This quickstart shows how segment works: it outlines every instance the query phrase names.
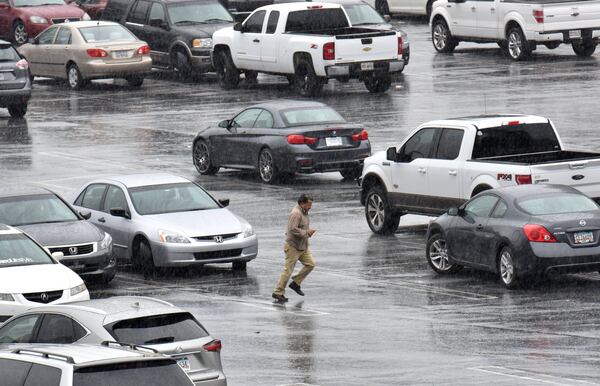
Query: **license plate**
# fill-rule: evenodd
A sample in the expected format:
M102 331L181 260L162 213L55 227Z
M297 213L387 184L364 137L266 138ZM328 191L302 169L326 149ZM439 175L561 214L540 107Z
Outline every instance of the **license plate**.
M581 38L581 30L569 30L569 38L573 39L580 38Z
M182 358L177 359L177 363L180 367L183 370L187 372L188 371L191 369L189 359L186 357Z
M331 146L341 146L342 144L342 138L340 137L327 137L325 138L326 144L326 146L330 147Z
M361 63L361 70L364 71L372 71L374 69L374 65L373 62L363 62L365 63Z
M123 50L121 51L114 51L113 53L113 57L118 59L125 58L129 58L132 51L128 50Z
M575 232L574 234L574 238L575 244L582 244L593 243L594 241L594 237L593 232L589 231L585 231L583 232Z

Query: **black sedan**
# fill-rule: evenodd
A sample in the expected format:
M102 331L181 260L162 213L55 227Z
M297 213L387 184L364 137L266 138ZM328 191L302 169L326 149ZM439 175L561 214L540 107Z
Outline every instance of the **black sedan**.
M439 274L453 273L466 266L498 273L503 284L510 289L529 278L544 274L551 270L566 272L598 271L600 267L600 209L595 202L574 188L558 185L522 185L513 187L489 190L477 195L458 208L450 208L448 212L430 223L427 235L426 255L431 268Z
M261 180L266 183L272 183L281 178L291 177L296 173L307 173L337 171L346 179L355 179L360 176L364 159L370 155L371 149L367 131L360 126L348 124L334 109L322 103L305 101L277 101L252 106L242 111L231 119L220 122L217 127L203 130L195 138L193 144L193 163L200 174L216 174L220 167L253 170L257 171Z
M23 117L26 113L28 104L31 94L31 80L28 62L22 58L10 43L6 41L0 40L0 107L6 107L12 117Z

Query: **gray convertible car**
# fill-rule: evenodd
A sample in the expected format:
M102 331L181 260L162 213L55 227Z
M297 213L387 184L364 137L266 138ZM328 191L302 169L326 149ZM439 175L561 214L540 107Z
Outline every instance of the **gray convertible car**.
M330 107L322 103L306 101L274 101L248 107L231 119L219 122L218 127L205 129L199 132L193 142L193 162L198 172L205 175L216 174L221 167L257 171L261 180L266 183L272 183L281 178L291 177L296 173L306 173L339 171L345 179L355 179L360 176L364 159L372 153L367 131L361 126L348 124L342 116Z

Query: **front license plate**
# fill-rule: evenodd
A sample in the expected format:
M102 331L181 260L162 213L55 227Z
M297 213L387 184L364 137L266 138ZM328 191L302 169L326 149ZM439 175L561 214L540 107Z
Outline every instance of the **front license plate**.
M326 142L326 146L330 147L337 146L341 146L342 144L342 138L340 137L327 137L325 138Z
M365 63L361 63L361 70L364 71L372 71L374 69L374 65L373 62L363 62Z
M113 57L117 59L128 58L130 57L130 53L133 51L128 50L125 50L121 51L114 51L113 53Z
M189 359L186 357L181 358L177 359L177 363L180 367L183 370L187 372L188 371L191 369Z
M594 237L593 232L589 231L585 231L583 232L575 232L574 234L574 238L575 244L584 244L593 243L594 241Z
M569 30L569 37L570 39L574 39L581 38L581 30Z

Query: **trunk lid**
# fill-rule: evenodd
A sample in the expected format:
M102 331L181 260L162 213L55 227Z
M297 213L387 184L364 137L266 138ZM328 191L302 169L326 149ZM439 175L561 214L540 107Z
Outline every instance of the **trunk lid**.
M594 159L567 161L548 164L536 165L530 165L533 183L540 183L559 184L571 186L579 190L590 197L595 198L600 197L600 158L594 158Z
M336 64L350 63L355 62L365 62L383 60L396 60L398 57L398 39L395 31L385 31L363 28L352 28L347 30L342 34L335 34L335 60Z
M557 3L552 2L541 5L538 9L543 9L544 15L544 22L542 26L542 31L569 30L573 30L598 27L600 18L600 3L595 1L562 1Z
M302 135L309 140L306 144L313 150L327 150L349 148L354 148L359 146L362 140L367 140L369 139L361 139L361 133L365 129L360 126L356 126L333 124L334 125L327 126L309 127L293 133L289 133L289 135L299 134ZM313 141L309 139L314 139L317 141Z
M532 222L544 225L551 232L558 242L563 242L568 244L572 247L589 247L598 245L600 240L600 210L593 212L563 213L560 214L536 216L531 218Z

